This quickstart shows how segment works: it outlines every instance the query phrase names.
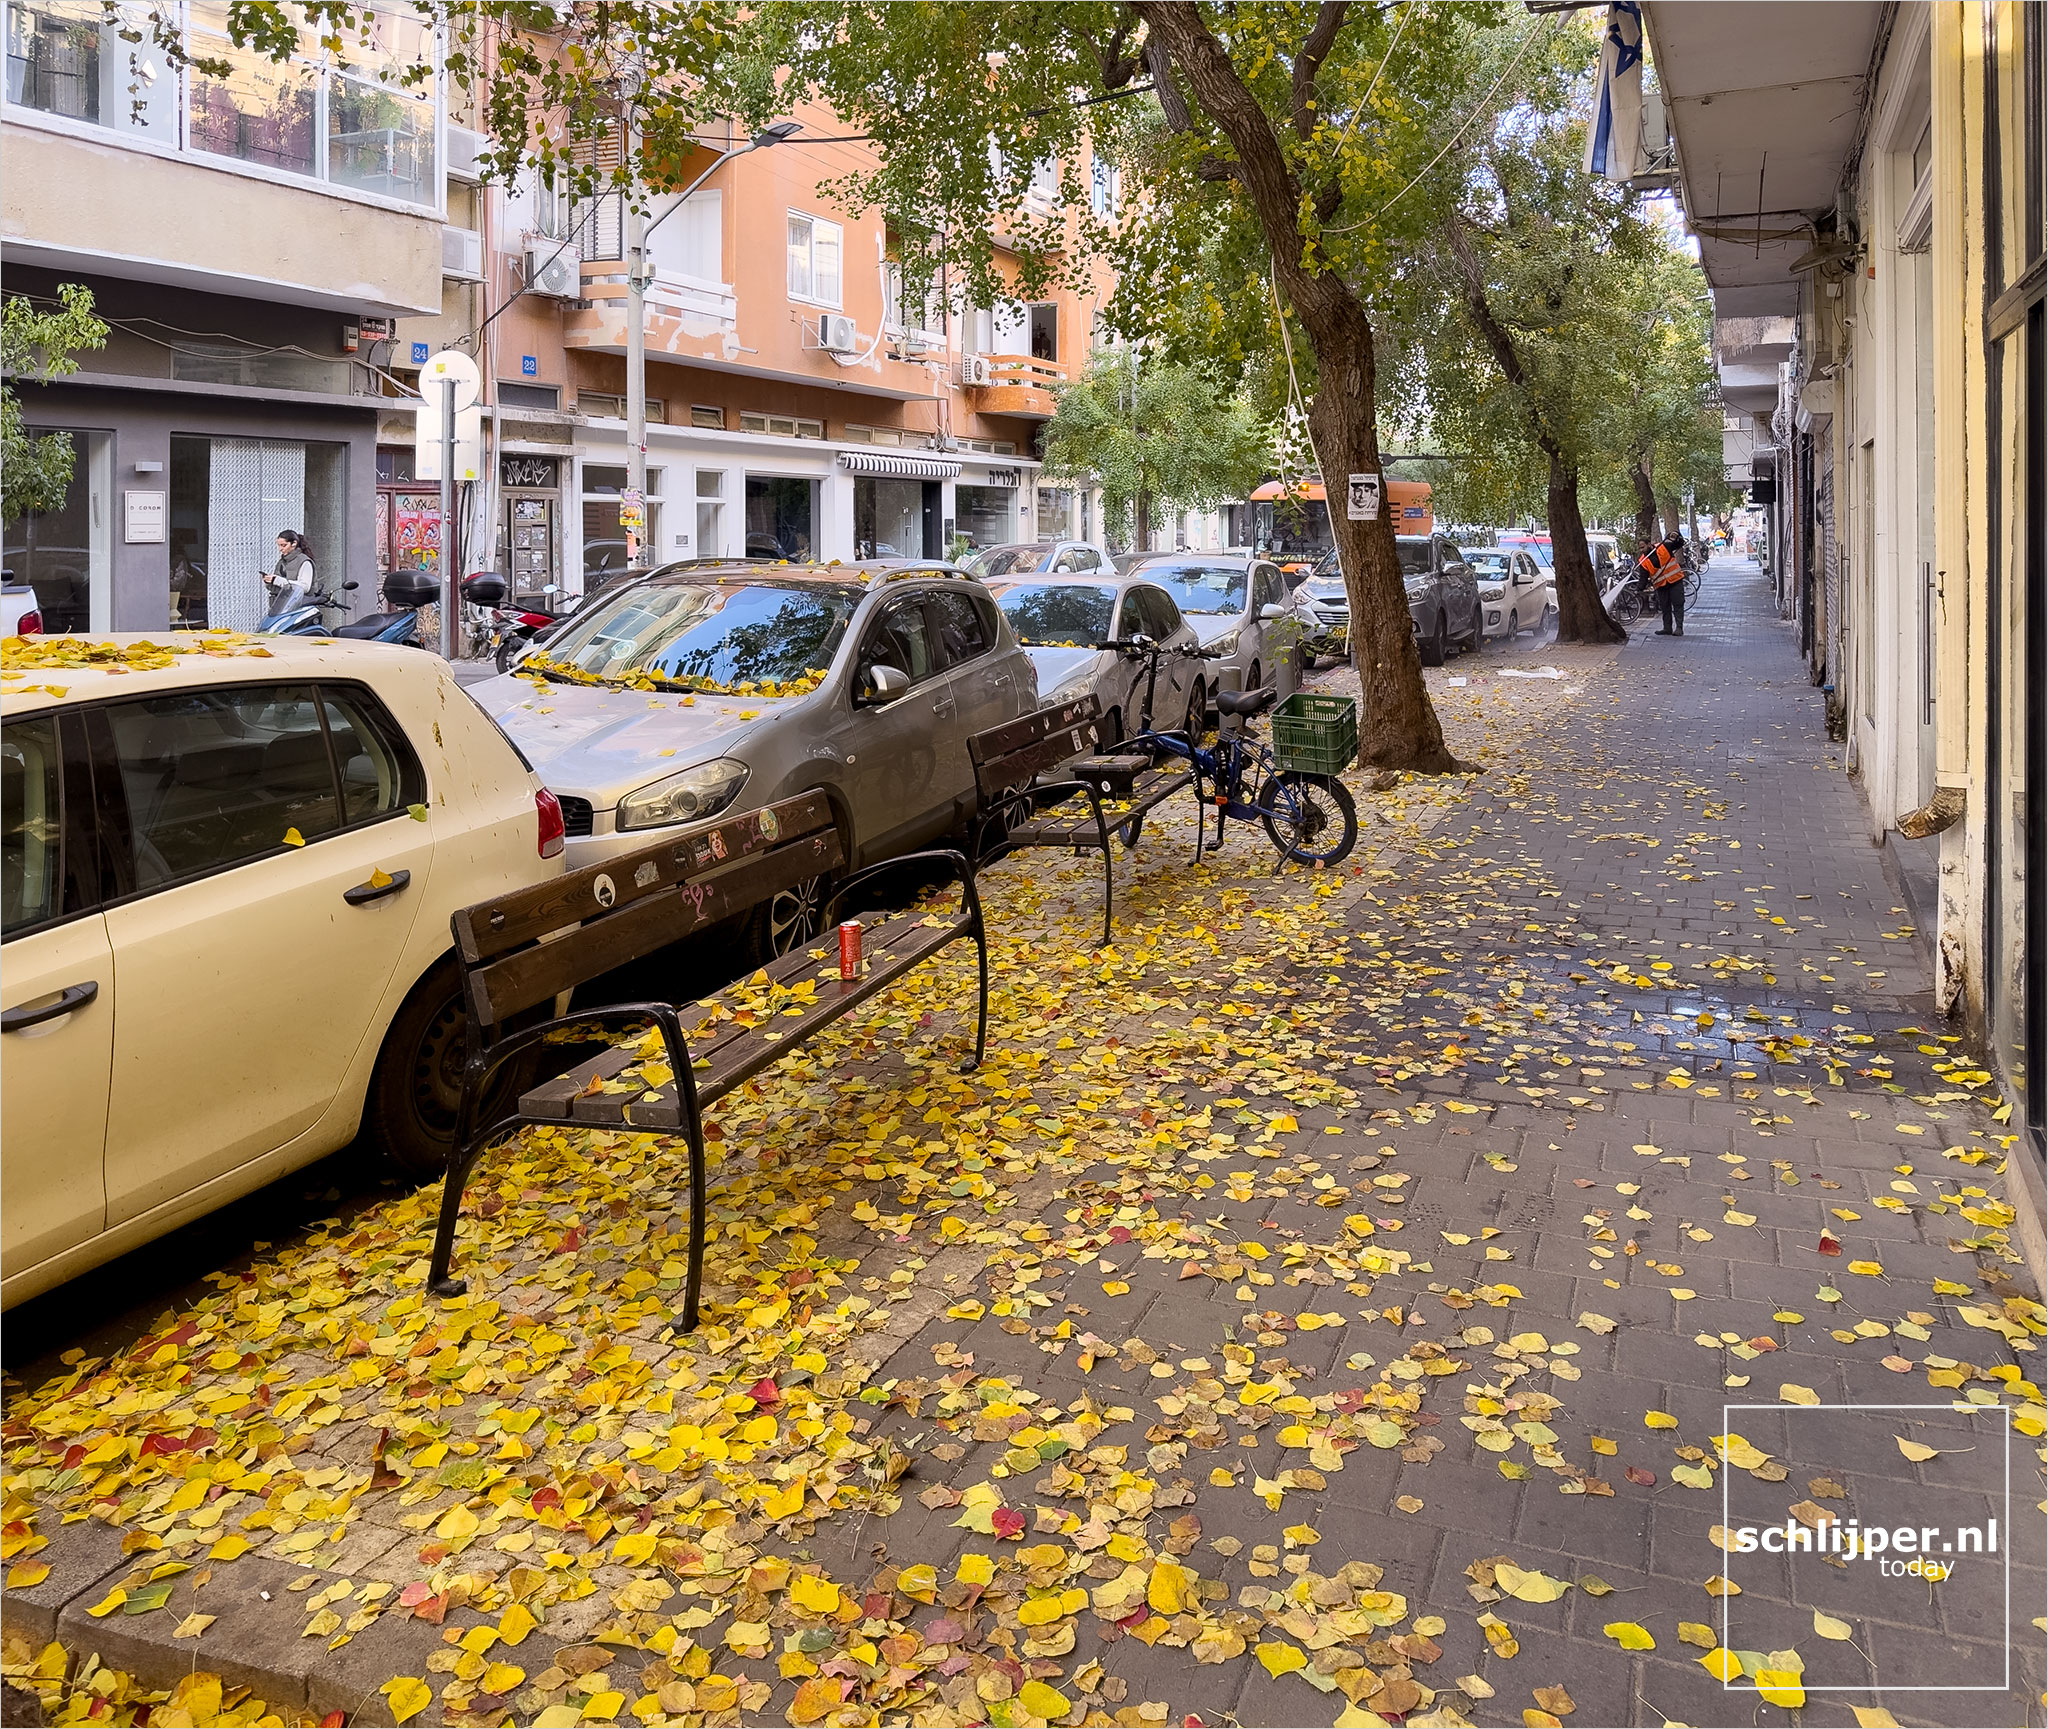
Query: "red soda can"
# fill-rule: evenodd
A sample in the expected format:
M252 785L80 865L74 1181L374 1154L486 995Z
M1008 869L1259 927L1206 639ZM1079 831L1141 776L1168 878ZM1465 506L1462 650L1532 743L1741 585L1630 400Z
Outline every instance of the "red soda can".
M852 981L860 977L863 969L862 937L864 928L859 920L847 920L838 926L839 946L840 976L843 981Z

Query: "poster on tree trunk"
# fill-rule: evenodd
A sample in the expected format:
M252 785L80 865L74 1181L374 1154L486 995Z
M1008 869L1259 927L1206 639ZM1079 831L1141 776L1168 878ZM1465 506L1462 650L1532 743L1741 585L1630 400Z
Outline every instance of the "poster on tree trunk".
M1349 478L1347 506L1347 515L1350 520L1359 521L1377 520L1380 514L1381 475L1353 473Z

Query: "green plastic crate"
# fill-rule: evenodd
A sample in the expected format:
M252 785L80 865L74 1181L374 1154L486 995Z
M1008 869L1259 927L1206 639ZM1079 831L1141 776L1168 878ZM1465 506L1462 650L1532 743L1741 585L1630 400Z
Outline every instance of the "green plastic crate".
M1283 769L1336 776L1355 761L1359 750L1356 703L1353 698L1298 692L1278 707L1273 716L1274 755Z

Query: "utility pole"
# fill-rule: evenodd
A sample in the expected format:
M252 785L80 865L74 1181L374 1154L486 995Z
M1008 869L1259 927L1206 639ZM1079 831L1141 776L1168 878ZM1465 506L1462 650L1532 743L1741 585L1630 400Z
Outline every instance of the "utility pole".
M621 500L622 525L628 535L628 564L635 563L642 539L647 535L646 494L646 446L645 299L653 274L647 243L654 229L685 204L715 171L736 157L783 142L801 129L798 122L785 120L772 123L743 146L722 151L658 217L648 223L643 209L629 199L624 225L627 272L627 319L626 342L628 471L627 496ZM637 162L638 134L629 103L625 140L628 164Z

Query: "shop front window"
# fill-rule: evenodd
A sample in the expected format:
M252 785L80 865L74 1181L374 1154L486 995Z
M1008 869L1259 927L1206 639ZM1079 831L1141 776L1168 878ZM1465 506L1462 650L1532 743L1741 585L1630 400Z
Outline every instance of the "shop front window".
M816 544L813 507L814 483L804 478L749 475L745 482L746 555L795 560L812 558Z
M111 629L112 493L112 434L104 432L74 431L60 434L71 441L71 472L64 498L54 510L27 513L4 524L4 560L12 581L33 587L46 634L75 633ZM47 437L54 429L30 427L30 436Z
M976 549L1015 542L1019 537L1016 502L1018 495L1015 488L964 484L956 487L956 531L970 549Z
M320 589L330 590L346 579L347 449L346 444L176 435L171 440L169 523L172 622L180 628L255 628L269 612L270 597L261 577L277 565L276 535L288 527L306 536Z
M923 556L924 482L894 477L859 476L854 480L854 527L857 558Z
M628 555L626 534L620 519L620 498L628 486L629 470L623 466L585 464L582 470L581 516L583 543L583 580L586 593L634 563ZM660 562L649 553L659 546L660 508L665 471L654 467L647 470L646 529L639 537L639 566Z

